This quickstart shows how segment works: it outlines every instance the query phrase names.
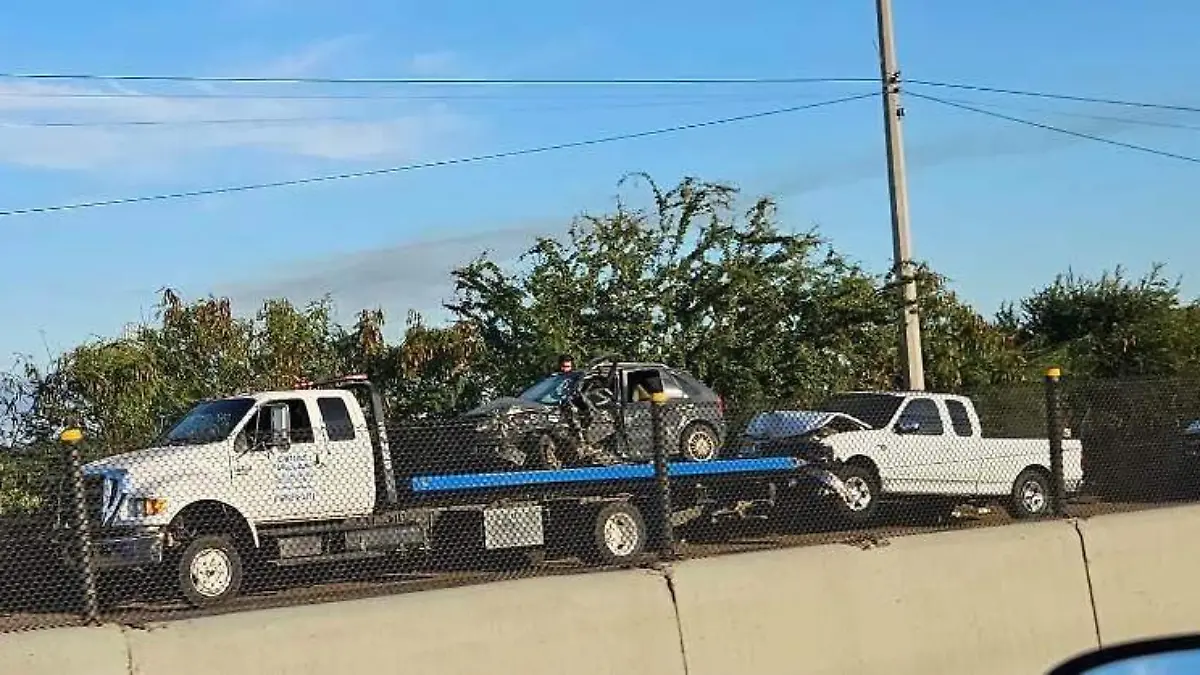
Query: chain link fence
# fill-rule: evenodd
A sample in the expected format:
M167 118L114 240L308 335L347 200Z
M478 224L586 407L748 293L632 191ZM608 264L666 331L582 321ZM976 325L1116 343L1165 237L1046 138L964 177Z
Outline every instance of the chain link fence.
M57 446L26 449L0 463L0 632L104 621L132 624L212 613L439 588L527 575L574 573L782 546L837 542L870 548L900 534L1141 508L1195 498L1200 428L1188 426L1200 416L1200 390L1193 381L1057 382L980 390L961 396L919 393L856 393L835 396L817 406L730 406L688 376L643 370L606 375L598 386L562 377L454 419L388 426L379 395L362 379L348 379L281 392L203 402L146 449L110 448L67 434Z

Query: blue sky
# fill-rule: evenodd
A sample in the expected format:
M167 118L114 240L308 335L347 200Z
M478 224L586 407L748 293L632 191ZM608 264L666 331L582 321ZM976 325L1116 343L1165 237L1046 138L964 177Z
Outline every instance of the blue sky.
M486 247L512 255L536 234L558 232L573 214L608 207L622 173L644 169L666 184L686 174L738 182L749 193L777 194L786 223L801 229L816 224L838 247L874 269L886 269L891 248L879 105L869 100L734 125L538 156L298 188L2 219L4 263L0 268L0 368L11 353L48 354L146 317L160 287L232 295L247 311L265 295L285 294L300 301L330 291L347 316L362 306L385 306L399 323L406 308L434 308L449 290L445 271ZM119 3L49 1L14 5L0 24L1 71L283 76L622 77L874 76L877 72L873 2L774 2L730 12L730 4L701 0L603 4L276 0ZM377 168L632 132L807 103L866 91L867 85L599 89L123 84L124 98L98 98L119 88L105 83L0 81L0 210ZM906 129L915 253L954 279L965 298L989 313L1070 267L1089 275L1121 263L1139 274L1157 260L1184 274L1200 238L1192 216L1200 202L1194 183L1200 166L1080 141L908 98ZM1189 89L1200 48L1193 35L1200 5L1180 0L1127 3L926 1L896 3L897 44L905 77L1200 105ZM1200 135L1193 131L1095 119L1111 115L1200 128L1200 114L1162 113L935 90L920 90L1011 114L1184 154L1200 155ZM158 126L28 127L31 122L125 122L146 120L190 123ZM247 99L248 95L389 95L386 99ZM196 120L265 119L253 124L194 124ZM1196 279L1183 277L1187 295L1200 294Z

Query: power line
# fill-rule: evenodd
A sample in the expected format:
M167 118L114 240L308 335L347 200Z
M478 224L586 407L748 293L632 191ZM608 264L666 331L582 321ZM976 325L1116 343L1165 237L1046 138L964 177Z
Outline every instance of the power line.
M38 122L0 121L0 127L11 128L78 128L164 126L184 126L195 125L200 126L219 125L255 124L303 123L340 121L356 121L371 122L372 120L362 118L340 117L286 117L282 118L250 118L150 120L86 121Z
M298 116L294 117L261 118L170 119L59 121L34 121L0 120L0 128L88 128L186 126L215 126L245 124L272 124L341 122L379 123L389 121L385 118L358 116ZM544 112L594 110L639 109L669 107L711 106L715 104L732 103L736 104L777 102L781 99L797 99L795 95L776 94L767 96L742 96L734 98L716 98L710 97L640 101L619 101L583 102L583 106L568 103L556 105L525 105L517 107L491 108L500 112Z
M931 96L909 91L908 95L943 105L1028 126L1105 144L1164 157L1200 164L1200 158L1178 154L1163 150L1115 140L1092 134L1074 131L1055 126L1000 113Z
M1159 128L1194 131L1200 131L1200 125L1193 125L1163 121L1111 115L1100 115L1050 108L1040 108L1025 106L1016 106L973 99L948 98L943 100L949 102L960 103L966 105L975 105L1017 111L1060 115L1098 121L1105 121Z
M132 197L5 210L0 210L0 217L36 214L217 195L363 178L426 169L491 161L663 135L747 121L840 104L876 96L876 91L853 96L729 117L644 131L466 157L418 163L386 168L235 186L229 186Z
M978 92L1086 103L1102 104L1118 106L1183 112L1200 113L1200 107L1121 99L1094 97L1057 93L1000 88L962 83L952 83L924 80L905 80L906 84L972 91Z
M213 100L261 100L265 101L282 100L357 100L438 101L468 101L513 100L513 94L449 94L445 93L431 94L346 93L332 94L283 94L223 92L197 92L89 91L35 91L4 89L0 87L0 98L18 99L164 99ZM675 94L658 93L655 98L672 98ZM723 97L715 93L696 94L719 99ZM733 99L734 95L727 94L724 96Z
M395 85L463 85L574 86L675 85L736 85L846 83L877 82L875 78L828 77L761 77L739 78L691 78L685 77L651 78L430 78L413 77L373 78L216 76L64 73L0 73L0 79L142 82L276 84Z

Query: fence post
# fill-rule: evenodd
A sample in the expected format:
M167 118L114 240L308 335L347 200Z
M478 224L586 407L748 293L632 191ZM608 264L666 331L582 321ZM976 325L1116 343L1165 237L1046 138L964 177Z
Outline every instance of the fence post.
M1064 427L1061 408L1061 368L1051 367L1046 370L1045 380L1047 428L1049 442L1052 500L1052 513L1061 516L1065 514L1065 489L1063 459L1063 445Z
M676 556L673 527L671 520L672 513L663 418L664 408L667 402L667 394L659 392L652 394L651 416L652 440L654 459L654 468L658 508L660 518L659 539L659 553L663 558L670 559Z
M86 501L82 465L78 444L83 440L82 430L69 428L60 433L60 439L68 449L67 456L72 486L71 494L76 551L80 568L80 591L82 596L84 619L89 624L99 624L99 610L90 536L90 521Z

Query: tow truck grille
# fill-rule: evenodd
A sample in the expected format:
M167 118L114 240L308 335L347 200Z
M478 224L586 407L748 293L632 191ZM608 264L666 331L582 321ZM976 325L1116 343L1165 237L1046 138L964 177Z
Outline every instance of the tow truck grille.
M109 483L103 476L84 476L84 501L89 519L93 525L102 524L104 520L106 497L106 492Z

